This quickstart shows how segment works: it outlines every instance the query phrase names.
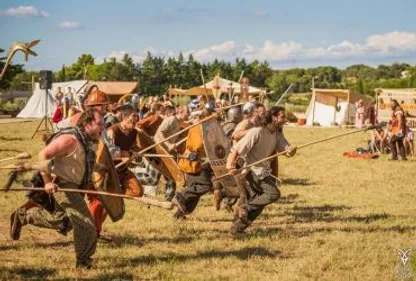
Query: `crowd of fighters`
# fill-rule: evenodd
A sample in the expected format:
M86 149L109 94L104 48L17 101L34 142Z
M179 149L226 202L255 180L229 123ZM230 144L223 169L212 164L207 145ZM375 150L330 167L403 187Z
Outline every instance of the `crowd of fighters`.
M289 144L283 133L283 126L286 121L285 108L278 106L274 106L267 110L265 106L251 98L248 102L229 107L225 112L220 107L224 104L217 104L200 96L187 106L177 106L165 96L161 102L156 98L139 108L134 103L119 104L109 109L108 95L96 88L85 97L83 111L75 114L57 124L58 130L46 140L46 146L39 152L40 171L36 172L31 181L31 186L44 187L44 192L30 192L26 203L11 214L10 236L15 240L19 240L23 225L32 225L56 230L64 236L72 229L75 249L77 268L90 268L92 264L92 256L96 250L97 241L101 238L102 227L107 215L105 207L98 196L89 194L86 201L82 193L57 192L61 188L94 189L93 173L97 168L97 150L102 139L111 155L123 194L138 197L144 196L143 186L157 186L161 177L165 176L165 198L172 201L177 207L173 219L184 219L195 210L201 197L208 193L214 193L215 206L219 209L221 202L230 210L235 203L234 220L230 229L233 234L242 233L262 212L265 207L281 198L277 178L277 159L260 163L248 169L243 167L281 151L289 158L296 153L296 147ZM181 136L171 137L190 125L200 123L210 116L219 121L232 147L226 159L226 168L231 176L235 177L239 187L237 196L230 196L227 187L214 179L213 171L206 153L201 125L195 126L185 132L186 142L181 141ZM161 159L147 159L138 152L146 148L142 138L144 134L150 136L156 142L172 137L163 144L167 151L176 156L177 165L184 175L185 184L176 190L176 182L157 169L154 162ZM139 173L133 173L124 158L146 164L145 168Z

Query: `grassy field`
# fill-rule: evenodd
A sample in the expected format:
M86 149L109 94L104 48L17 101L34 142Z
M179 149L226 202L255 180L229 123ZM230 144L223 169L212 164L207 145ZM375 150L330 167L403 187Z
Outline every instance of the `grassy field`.
M297 156L291 159L281 158L282 197L279 202L266 208L261 216L248 230L246 236L234 238L227 233L233 216L224 210L216 212L212 204L212 195L205 196L195 212L184 222L172 221L172 213L161 209L144 207L134 202L127 202L125 219L114 224L108 219L104 225L104 234L113 238L113 243L98 245L93 270L76 272L74 268L74 255L71 235L64 237L53 231L24 226L20 241L11 241L8 235L10 213L25 201L23 193L0 193L0 279L7 280L31 279L36 280L170 280L395 280L395 267L402 264L396 249L414 248L416 232L415 162L388 162L386 156L373 160L350 159L343 157L342 153L365 145L367 136L364 132L297 151ZM32 122L23 124L0 125L0 158L12 156L21 151L27 151L35 155L42 145L40 141L29 141L30 137L37 124ZM286 135L291 144L301 144L347 131L346 129L300 128L285 128ZM416 275L416 256L409 259ZM0 173L0 184L4 184L6 173Z

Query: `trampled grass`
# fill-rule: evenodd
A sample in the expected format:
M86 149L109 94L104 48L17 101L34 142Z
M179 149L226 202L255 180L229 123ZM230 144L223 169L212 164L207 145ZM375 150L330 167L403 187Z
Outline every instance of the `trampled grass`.
M104 225L104 235L114 238L112 243L98 245L93 270L77 272L73 269L75 260L71 235L64 237L53 231L28 226L23 228L20 241L11 241L8 235L10 213L25 201L23 193L0 193L0 277L5 280L31 279L36 280L142 280L380 280L395 280L395 268L403 265L396 249L415 248L416 214L414 175L416 166L414 162L388 162L386 156L372 160L351 159L343 157L342 153L365 145L366 133L360 133L299 150L297 156L291 159L280 158L282 184L281 188L282 196L278 203L267 207L259 218L249 229L245 236L234 238L227 233L233 216L224 210L216 212L212 204L212 194L205 196L194 213L184 222L173 222L171 212L155 208L148 208L134 202L126 201L127 208L125 218L114 224L108 219ZM21 151L27 151L35 155L42 146L41 140L29 141L37 123L23 123L0 126L0 158L12 156ZM286 136L294 144L301 144L347 131L346 129L300 128L285 128ZM7 174L3 171L0 175L0 184L4 184ZM416 257L410 257L414 269Z

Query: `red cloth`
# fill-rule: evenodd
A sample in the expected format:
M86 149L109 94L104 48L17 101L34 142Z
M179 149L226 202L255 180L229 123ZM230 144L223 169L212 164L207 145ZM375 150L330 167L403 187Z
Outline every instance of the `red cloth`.
M344 151L343 156L351 158L371 159L378 158L379 156L379 154L377 153L361 153L361 154L354 151L355 152L345 152Z
M99 196L94 194L88 194L87 196L89 203L89 210L93 219L96 228L97 236L99 237L102 230L102 226L107 216L107 214L100 200L99 201ZM92 186L91 190L96 190Z
M63 117L63 112L61 107L57 107L54 113L54 115L52 119L54 123L60 123L58 122L62 121Z

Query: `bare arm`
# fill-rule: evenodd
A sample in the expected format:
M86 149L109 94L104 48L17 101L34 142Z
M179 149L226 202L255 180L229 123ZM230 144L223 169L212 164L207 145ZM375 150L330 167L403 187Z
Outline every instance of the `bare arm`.
M232 136L232 139L236 141L238 141L244 137L248 131L249 130L240 130L235 132L234 132Z
M71 153L75 150L77 146L77 142L76 137L72 135L66 134L67 135L62 135L55 139L53 141L40 151L39 155L39 159L42 169L41 174L45 184L44 188L46 192L50 193L54 191L55 186L52 182L51 176L47 169L48 161L56 157L60 157L65 156Z
M236 166L237 160L239 156L239 154L236 150L232 150L230 154L227 159L226 168L229 170L231 175L234 175L236 172Z

